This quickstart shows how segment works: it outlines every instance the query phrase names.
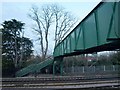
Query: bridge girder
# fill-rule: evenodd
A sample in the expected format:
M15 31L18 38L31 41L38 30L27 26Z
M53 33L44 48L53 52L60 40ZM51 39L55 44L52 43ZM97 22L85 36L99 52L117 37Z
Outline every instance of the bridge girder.
M54 57L63 57L73 55L89 53L102 51L109 50L119 49L120 47L120 12L120 2L102 2L98 5L75 27L71 33L66 36L64 40L63 40L55 47L54 52Z

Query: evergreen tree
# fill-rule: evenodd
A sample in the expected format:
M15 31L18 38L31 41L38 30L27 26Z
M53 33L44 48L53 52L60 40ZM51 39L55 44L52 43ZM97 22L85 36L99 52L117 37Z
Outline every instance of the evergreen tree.
M9 73L9 74L13 74L11 73L14 72L19 68L23 67L23 65L22 64L29 58L32 53L33 49L32 51L33 44L32 41L28 38L22 36L22 30L25 24L21 22L14 19L13 19L9 21L4 21L2 25L4 27L0 30L2 30L2 67L3 75L5 75Z

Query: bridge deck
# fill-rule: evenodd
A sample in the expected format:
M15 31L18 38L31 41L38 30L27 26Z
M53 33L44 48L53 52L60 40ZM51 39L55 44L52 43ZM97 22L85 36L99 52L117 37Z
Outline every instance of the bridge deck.
M70 34L69 34L55 47L54 52L54 57L61 57L73 55L88 53L97 52L99 51L112 50L120 48L120 25L119 27L120 21L120 2L101 2L98 6L93 9L80 23L76 26Z

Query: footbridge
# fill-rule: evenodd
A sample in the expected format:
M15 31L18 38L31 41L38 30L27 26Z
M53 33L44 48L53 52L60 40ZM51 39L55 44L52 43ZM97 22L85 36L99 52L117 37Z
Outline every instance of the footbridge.
M40 70L50 65L52 65L53 61L53 59L49 59L47 60L46 60L43 62L36 64L32 64L22 69L16 73L16 76L19 77L26 76L26 75L40 73L42 71Z
M87 53L91 53L95 52L112 50L120 48L120 13L120 3L114 2L101 2L98 6L91 11L69 34L56 46L55 47L54 52L54 56L55 58L59 57L63 57L67 56L80 54Z
M48 61L43 61L42 63L35 65L32 65L17 72L16 76L23 76L31 72L34 72L41 69L51 64L53 65L53 74L56 74L58 71L62 76L63 58L66 57L76 55L92 53L96 52L105 51L115 50L120 49L120 2L100 2L82 21L65 37L62 41L55 46L53 54L54 58L54 60L51 60L49 64ZM36 65L36 69L34 67ZM25 72L24 74L22 73ZM43 64L43 67L42 66ZM37 68L38 67L40 68ZM27 72L28 71L30 72Z

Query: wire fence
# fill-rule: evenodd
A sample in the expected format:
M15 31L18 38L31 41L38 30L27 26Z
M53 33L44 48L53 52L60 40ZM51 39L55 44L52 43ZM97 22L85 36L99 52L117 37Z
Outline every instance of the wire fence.
M63 69L63 74L65 75L69 74L73 75L74 73L74 75L81 74L103 74L112 73L110 74L120 73L120 65L113 65L105 66L107 65L102 65L100 66L79 66L65 67Z

